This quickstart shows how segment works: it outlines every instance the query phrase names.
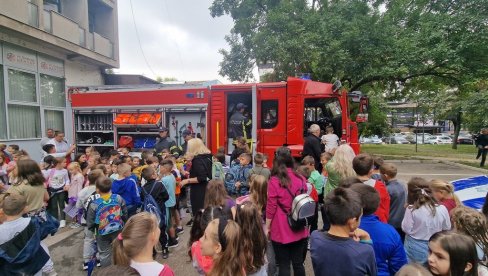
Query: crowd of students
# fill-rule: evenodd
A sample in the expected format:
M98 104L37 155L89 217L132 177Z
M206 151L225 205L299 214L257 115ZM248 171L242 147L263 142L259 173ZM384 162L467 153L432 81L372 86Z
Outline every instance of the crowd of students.
M488 275L485 265L488 251L488 206L482 212L463 206L454 194L454 187L449 182L412 177L406 184L397 180L397 166L366 154L356 155L348 144L329 143L318 160L312 156L305 156L298 165L287 146L276 149L271 170L267 166L267 156L258 152L252 156L245 140L237 141L236 150L228 157L221 148L214 157L199 138L188 140L187 154L183 157L175 156L164 150L161 156L146 152L140 157L131 157L125 148L102 157L91 147L68 164L66 158L48 153L40 165L12 144L6 153L0 152L0 176L3 194L0 201L0 262L6 271L37 275L56 275L47 247L41 241L47 235L33 235L33 229L46 229L50 216L59 222L59 227L66 227L65 217L69 216L73 227L84 226L83 255L83 270L93 266L102 266L96 271L102 275L117 273L124 275L175 275L170 267L154 260L159 252L165 260L169 256L169 249L180 245L178 234L183 233L182 218L187 207L191 215L188 256L198 275L257 275L305 275L304 261L309 251L315 275ZM295 197L306 193L315 204L315 211L304 226L292 225ZM19 251L6 250L15 243Z

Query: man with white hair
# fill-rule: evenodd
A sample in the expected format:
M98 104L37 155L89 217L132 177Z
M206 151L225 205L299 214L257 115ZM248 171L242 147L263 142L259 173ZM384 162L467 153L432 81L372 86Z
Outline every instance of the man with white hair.
M308 130L309 134L304 140L304 145L302 153L302 157L309 156L313 157L315 162L315 168L319 171L321 171L320 157L321 155L321 140L319 137L321 132L320 127L320 126L316 124L312 124L309 128Z

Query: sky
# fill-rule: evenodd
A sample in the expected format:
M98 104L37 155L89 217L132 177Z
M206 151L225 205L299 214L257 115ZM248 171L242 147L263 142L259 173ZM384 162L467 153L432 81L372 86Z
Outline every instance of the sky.
M213 0L132 0L133 11L136 25L133 19L129 0L119 0L118 5L120 69L113 70L117 73L140 74L154 79L158 76L163 77L173 77L183 81L210 80L217 79L225 83L230 82L218 74L219 64L222 60L222 55L217 52L222 48L229 49L224 38L229 33L233 25L232 19L228 16L212 18L209 9ZM138 42L135 25L139 34L141 49ZM144 54L147 61L145 63Z

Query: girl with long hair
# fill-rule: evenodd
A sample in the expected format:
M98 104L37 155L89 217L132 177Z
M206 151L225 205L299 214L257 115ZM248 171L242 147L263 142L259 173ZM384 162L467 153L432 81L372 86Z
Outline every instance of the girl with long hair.
M262 224L259 210L255 205L248 201L237 206L235 219L237 223L241 228L242 235L241 236L241 249L244 260L244 267L248 276L263 276L267 275L265 258L266 254L267 241Z
M204 208L211 206L219 206L225 209L231 209L235 204L234 200L228 195L224 185L223 181L219 179L213 179L208 182L206 189L205 197L204 202Z
M458 197L454 193L454 186L446 181L438 179L434 179L430 181L430 186L433 195L436 200L440 204L444 205L447 209L450 214L451 210L458 206L461 206L462 204Z
M27 201L27 211L35 213L43 209L45 202L50 198L44 186L45 179L42 173L38 164L34 160L28 159L22 159L17 162L17 182L12 185L8 190L9 193L14 193L19 194L25 197Z
M246 274L244 266L240 242L241 242L241 230L238 224L235 222L226 218L219 218L211 221L205 230L204 234L200 239L202 255L207 256L212 256L213 260L213 267L207 275L210 276L245 276Z
M203 210L199 210L194 216L194 221L192 227L190 231L190 238L188 244L188 254L192 262L193 266L197 271L198 274L202 276L208 274L211 269L213 264L213 260L211 256L203 256L202 254L200 238L202 237L209 223L214 219L229 216L229 214L224 212L223 208L219 206L210 206Z
M198 138L193 138L188 141L187 155L192 161L189 178L185 179L180 182L182 186L190 185L190 200L193 214L197 213L199 209L203 209L206 190L206 188L209 179L212 179L212 155L209 149L204 144L202 140Z
M477 251L479 260L486 261L486 257L488 256L488 225L486 217L481 213L474 209L464 206L459 206L452 210L451 214L451 218L453 229L460 233L465 234L471 237L475 242L477 247Z
M249 201L255 205L259 212L260 216L264 217L264 214L266 210L267 192L268 185L268 181L266 177L262 175L251 175L250 180L250 194L240 197L236 199L236 203L239 204Z
M338 187L341 180L350 177L357 176L353 168L352 163L355 156L354 150L347 144L343 144L337 148L333 157L326 165L326 169L328 173L328 177L325 186L325 191L324 196L334 189Z
M478 262L475 243L471 238L465 235L453 232L446 231L442 231L434 234L429 240L428 270L434 275L445 276L478 276Z
M407 184L408 193L407 198L407 206L401 226L406 235L404 246L409 262L423 263L427 262L428 241L433 234L443 230L451 230L451 225L449 215L446 207L437 203L433 195L428 182L424 178L414 177Z
M290 264L293 266L294 275L299 276L305 275L303 253L306 249L309 232L306 227L300 230L293 231L288 223L288 213L290 213L293 199L293 195L298 195L302 191L307 191L306 181L303 176L299 175L294 168L294 160L289 149L285 147L281 147L276 150L273 165L271 177L268 183L268 194L266 208L266 226L265 231L269 234L269 238L272 242L273 248L276 255L276 261L279 268L279 275L291 275Z
M147 212L141 212L129 218L123 229L112 243L113 257L113 265L129 266L137 270L141 276L150 276L154 275L167 276L174 276L174 273L170 267L156 262L153 257L153 252L155 245L159 243L159 237L161 233L156 217L152 214Z
M87 161L88 159L86 154L84 153L77 153L75 157L74 162L76 162L79 164L82 171L82 173L85 177L87 175L88 165Z
M8 184L9 184L8 180L7 167L7 162L6 157L4 153L0 151L0 191L4 191L4 190L8 189Z

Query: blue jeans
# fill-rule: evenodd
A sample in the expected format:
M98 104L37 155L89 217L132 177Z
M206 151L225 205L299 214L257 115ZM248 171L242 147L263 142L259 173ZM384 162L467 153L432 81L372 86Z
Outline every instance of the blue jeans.
M407 255L407 259L409 263L413 263L412 262L416 263L423 264L427 262L428 254L428 241L426 240L421 240L415 239L408 235L406 235L405 240L404 247Z

